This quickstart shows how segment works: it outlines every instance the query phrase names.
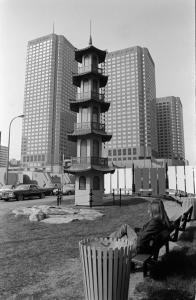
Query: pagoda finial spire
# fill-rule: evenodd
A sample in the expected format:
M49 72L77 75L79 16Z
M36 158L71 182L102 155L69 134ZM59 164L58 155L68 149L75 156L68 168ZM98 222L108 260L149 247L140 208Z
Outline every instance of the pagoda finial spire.
M92 45L92 41L91 30L91 19L90 22L90 32L89 45Z

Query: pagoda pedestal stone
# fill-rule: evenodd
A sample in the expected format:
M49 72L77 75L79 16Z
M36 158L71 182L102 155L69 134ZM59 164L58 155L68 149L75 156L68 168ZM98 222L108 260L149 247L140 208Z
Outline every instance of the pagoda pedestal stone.
M88 173L90 174L86 175L86 189L84 190L80 189L79 186L79 180L80 176L76 176L75 185L75 205L78 205L91 206L91 202L93 207L95 205L100 205L103 203L104 187L104 175L102 174L99 175L100 179L100 188L98 189L94 189L93 186L93 179L95 174L93 173Z

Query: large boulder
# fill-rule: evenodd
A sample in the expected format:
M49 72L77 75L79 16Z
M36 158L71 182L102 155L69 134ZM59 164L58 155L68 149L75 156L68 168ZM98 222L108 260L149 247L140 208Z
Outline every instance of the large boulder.
M35 210L37 209L33 210L29 217L29 220L32 221L40 221L46 218L46 214L41 210Z

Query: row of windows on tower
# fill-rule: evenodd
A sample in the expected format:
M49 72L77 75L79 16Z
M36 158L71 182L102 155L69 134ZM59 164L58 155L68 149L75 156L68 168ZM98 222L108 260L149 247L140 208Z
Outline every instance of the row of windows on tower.
M137 160L137 157L122 157L114 158L116 157L112 158L109 158L108 160L109 162L114 161L122 161L133 160Z
M128 155L126 154L131 155L131 154L136 155L137 153L137 149L135 148L130 148L126 149L113 149L113 153L112 150L108 150L108 156L112 156L112 153L114 157L115 156L118 154L119 155Z
M23 156L23 162L27 162L40 161L45 161L45 155L44 154L40 154L38 155L31 155Z

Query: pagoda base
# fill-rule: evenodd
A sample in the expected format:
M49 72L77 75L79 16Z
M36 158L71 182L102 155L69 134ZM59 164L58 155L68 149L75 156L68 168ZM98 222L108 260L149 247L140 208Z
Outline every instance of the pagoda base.
M91 191L90 190L87 190L83 191L75 191L75 205L80 206L91 206L91 200L92 202L92 206L102 205L103 203L103 198L104 192L102 191L92 191L92 197L90 194Z
M76 174L75 183L75 205L80 206L94 206L101 205L103 204L104 186L104 174L103 174L99 172L91 172L83 174L77 175ZM96 179L99 178L99 183L96 187L95 185L94 178L96 175ZM81 177L84 180L85 177L85 186L83 182L81 182Z

